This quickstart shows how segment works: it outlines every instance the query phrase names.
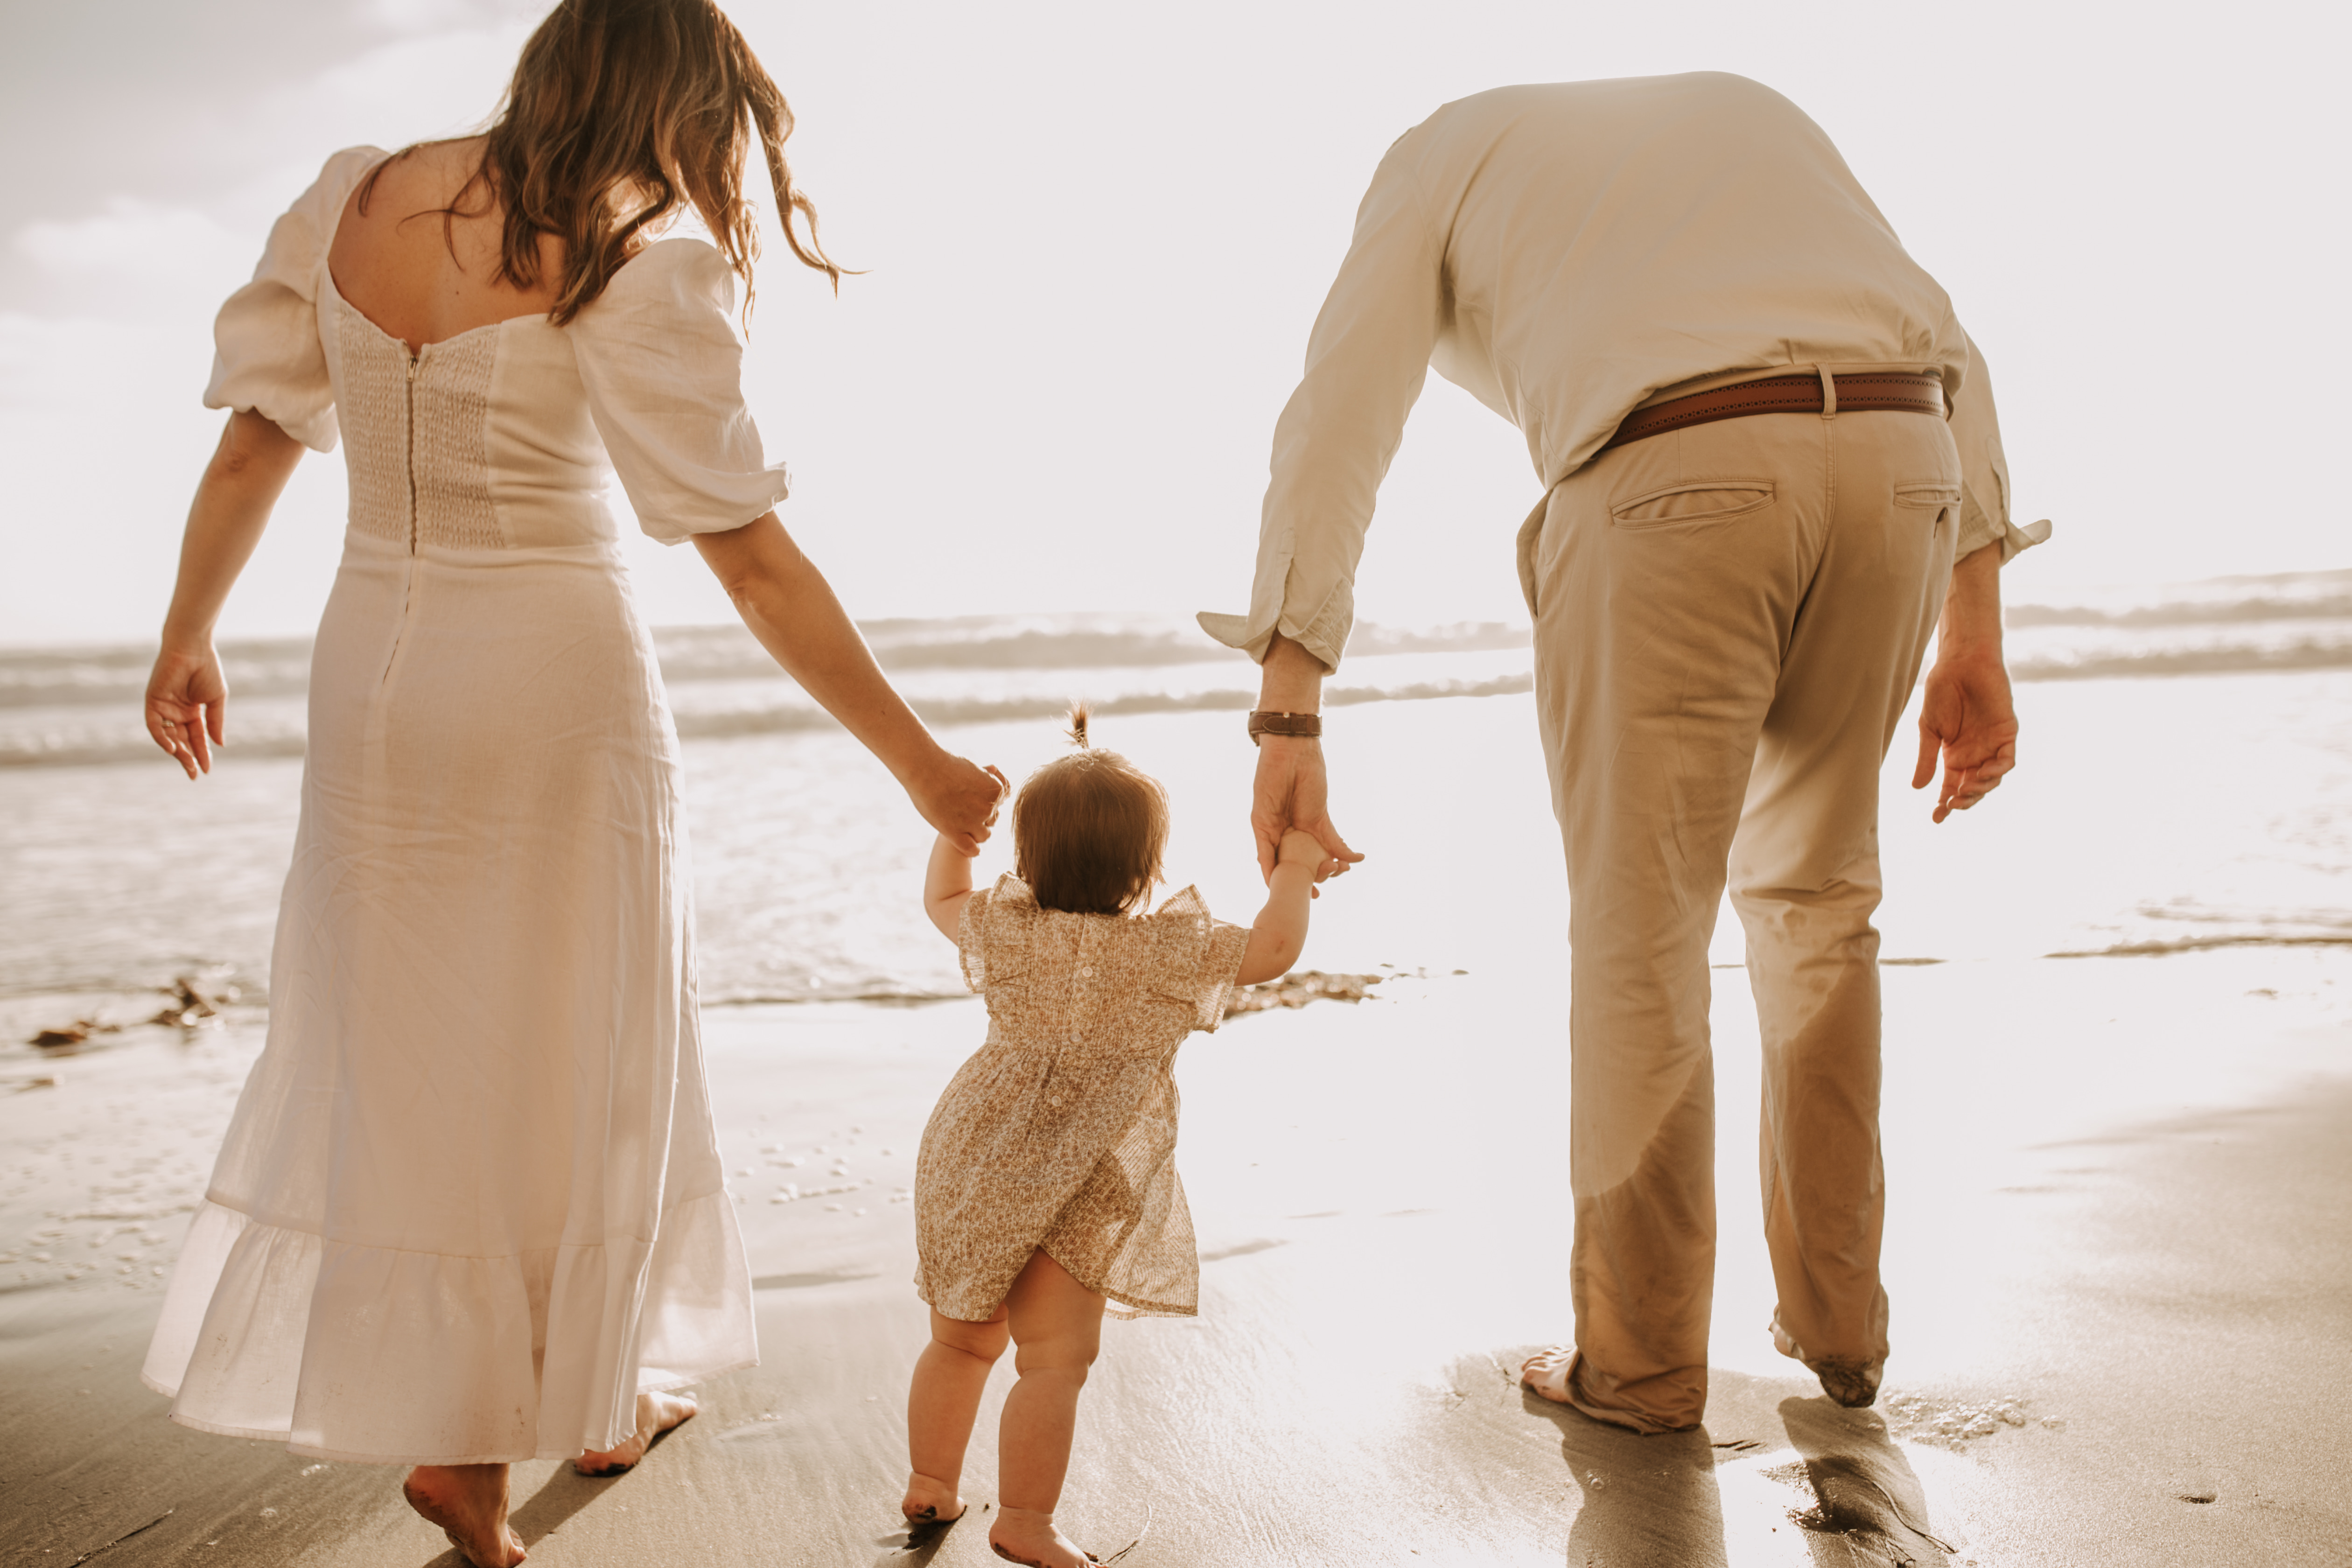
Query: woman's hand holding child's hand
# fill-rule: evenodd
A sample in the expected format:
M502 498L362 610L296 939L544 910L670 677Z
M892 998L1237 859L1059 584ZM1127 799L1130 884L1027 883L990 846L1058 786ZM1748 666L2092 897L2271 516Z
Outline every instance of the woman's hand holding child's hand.
M908 792L922 816L965 858L977 857L980 845L990 837L1000 805L1011 788L1003 774L994 766L981 767L965 759L941 752L930 770L908 783Z

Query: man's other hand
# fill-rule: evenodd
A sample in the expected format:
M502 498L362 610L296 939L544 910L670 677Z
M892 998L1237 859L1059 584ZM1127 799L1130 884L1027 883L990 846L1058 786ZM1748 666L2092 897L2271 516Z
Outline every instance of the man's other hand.
M2012 704L2011 687L2002 659L1998 653L1939 658L1927 678L1919 721L1922 739L1911 787L1925 788L1934 777L1939 752L1944 773L1932 820L1940 824L1952 811L1969 809L1998 785L2015 764L2019 725Z

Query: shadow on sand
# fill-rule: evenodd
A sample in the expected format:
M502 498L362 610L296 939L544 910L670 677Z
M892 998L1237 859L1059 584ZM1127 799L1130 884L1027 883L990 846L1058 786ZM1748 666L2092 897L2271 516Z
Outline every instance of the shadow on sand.
M568 1463L560 1464L532 1496L510 1511L509 1523L527 1549L534 1546L635 1472L635 1468L617 1476L593 1478L581 1475ZM467 1568L467 1559L454 1547L431 1559L425 1568ZM659 1432L646 1448L648 1456L671 1436L675 1428Z
M876 1544L890 1549L877 1562L881 1563L919 1565L929 1563L956 1531L967 1530L985 1535L990 1522L988 1515L994 1505L987 1503L969 1503L966 1513L950 1521L912 1525L877 1539Z

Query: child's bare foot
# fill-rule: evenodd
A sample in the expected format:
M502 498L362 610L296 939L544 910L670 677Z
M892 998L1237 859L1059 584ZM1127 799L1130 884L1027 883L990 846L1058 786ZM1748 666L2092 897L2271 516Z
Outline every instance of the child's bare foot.
M1052 1513L1003 1506L990 1531L990 1547L998 1557L1033 1568L1084 1568L1101 1560L1070 1542L1055 1527Z
M485 1464L448 1467L423 1465L413 1469L403 1489L407 1501L426 1521L441 1528L465 1561L478 1568L514 1568L527 1560L523 1543L508 1524L508 1466Z
M910 1525L945 1525L961 1518L967 1507L955 1487L929 1477L911 1471L901 1507L902 1513Z
M656 1438L693 1416L698 1408L691 1397L664 1394L639 1394L636 1403L636 1425L634 1433L620 1445L609 1450L584 1452L572 1462L581 1475L605 1479L624 1473L639 1463Z

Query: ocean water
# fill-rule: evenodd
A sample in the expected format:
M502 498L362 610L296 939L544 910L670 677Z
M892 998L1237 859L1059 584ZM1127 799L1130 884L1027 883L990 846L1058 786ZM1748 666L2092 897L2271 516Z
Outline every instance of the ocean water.
M2352 572L2140 588L2011 607L2010 649L2024 727L2019 773L1981 808L1936 827L1908 788L1911 731L1899 735L1885 777L1885 957L1899 962L2145 953L2223 945L2352 944ZM250 986L266 983L271 930L298 808L306 646L282 642L229 647L231 744L210 777L192 785L140 733L137 705L150 654L137 647L0 651L0 996L142 989L194 969L227 969ZM1539 973L1562 963L1567 900L1534 725L1526 628L1484 625L1361 629L1329 697L1335 820L1370 858L1318 901L1307 963L1323 968L1448 974L1508 964ZM954 994L953 955L917 909L929 833L886 774L731 626L656 634L684 744L704 996L709 1003ZM1068 616L873 623L866 630L887 668L949 744L1017 778L1060 750L1059 713L1073 696L1097 705L1097 738L1163 777L1175 804L1171 881L1197 883L1221 916L1246 921L1262 898L1245 820L1252 753L1237 718L1254 696L1253 668L1175 619ZM1715 961L1738 962L1737 925L1725 920ZM977 868L984 879L1010 867L1000 840Z

